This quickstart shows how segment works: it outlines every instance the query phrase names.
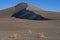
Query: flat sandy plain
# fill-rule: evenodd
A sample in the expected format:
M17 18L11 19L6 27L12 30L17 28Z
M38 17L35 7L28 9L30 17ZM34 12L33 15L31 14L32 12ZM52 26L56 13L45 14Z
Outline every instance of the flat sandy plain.
M0 18L0 40L60 40L60 20L49 20L41 21L27 20L22 19L8 18ZM14 37L14 33L15 35L17 37ZM11 36L13 37L10 37Z

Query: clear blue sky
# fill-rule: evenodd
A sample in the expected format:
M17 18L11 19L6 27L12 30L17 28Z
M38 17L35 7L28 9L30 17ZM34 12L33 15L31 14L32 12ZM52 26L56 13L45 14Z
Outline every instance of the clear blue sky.
M33 5L37 7L45 10L52 11L60 12L60 0L0 0L0 10L14 6L19 3L21 2L25 2Z

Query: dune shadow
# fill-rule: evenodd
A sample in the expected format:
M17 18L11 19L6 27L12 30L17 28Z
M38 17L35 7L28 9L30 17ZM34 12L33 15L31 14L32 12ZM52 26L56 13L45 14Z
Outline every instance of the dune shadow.
M47 20L49 19L44 17L40 15L39 15L32 11L25 9L22 10L12 15L11 17L20 18L18 19L23 19L34 20Z

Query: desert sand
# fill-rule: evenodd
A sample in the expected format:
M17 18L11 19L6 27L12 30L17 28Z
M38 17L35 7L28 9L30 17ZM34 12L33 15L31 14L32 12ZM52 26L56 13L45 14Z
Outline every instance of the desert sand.
M6 9L0 11L0 40L60 40L60 12L56 12L46 11L35 7L29 4L25 3L20 3L22 4L19 4L13 7ZM38 20L40 21L34 20L22 19L16 18L12 18L11 15L23 9L24 8L25 8L30 10L40 15L41 15L46 18L51 19L53 20ZM26 6L24 7L21 6Z

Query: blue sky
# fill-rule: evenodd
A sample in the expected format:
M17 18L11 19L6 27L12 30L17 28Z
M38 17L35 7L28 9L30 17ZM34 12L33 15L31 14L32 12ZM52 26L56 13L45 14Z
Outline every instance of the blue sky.
M21 2L25 2L33 5L39 8L49 11L53 11L60 12L60 0L0 0L0 10L14 6Z

